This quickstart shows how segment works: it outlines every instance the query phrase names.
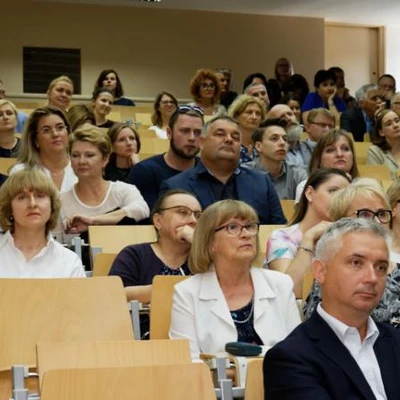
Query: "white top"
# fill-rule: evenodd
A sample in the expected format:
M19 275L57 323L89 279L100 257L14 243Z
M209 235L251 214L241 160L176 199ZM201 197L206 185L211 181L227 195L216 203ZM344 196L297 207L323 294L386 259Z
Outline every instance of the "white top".
M238 334L224 295L222 291L215 270L204 273L199 273L176 285L174 289L170 331L169 336L174 339L189 339L192 359L199 360L199 353L215 353L224 352L226 342L237 341ZM252 267L250 271L254 289L254 303L253 326L265 346L271 347L283 339L301 322L300 315L293 292L293 282L289 276L275 271L270 271Z
M298 204L299 202L307 181L308 180L303 180L297 185L295 199L295 204Z
M15 247L13 237L8 230L5 234L0 237L0 278L66 278L85 277L85 273L81 261L76 253L64 247L56 241L49 234L47 245L34 257L29 261L26 260L23 254L19 249Z
M379 331L373 319L369 317L366 337L362 342L357 328L348 326L339 320L329 314L322 308L321 303L319 303L316 310L333 331L341 342L347 349L358 365L375 396L377 400L387 400L380 369L373 347L379 335Z
M68 191L71 190L74 184L77 183L78 179L73 170L71 166L71 165L70 161L65 168L64 171L64 175L60 191L60 193L63 193ZM18 171L22 170L26 168L26 164L20 163L18 163L13 166L10 171L10 175ZM51 179L51 173L48 169L41 165L37 167L46 175Z
M151 126L147 129L155 131L157 137L163 139L168 139L166 130L162 129L155 125Z

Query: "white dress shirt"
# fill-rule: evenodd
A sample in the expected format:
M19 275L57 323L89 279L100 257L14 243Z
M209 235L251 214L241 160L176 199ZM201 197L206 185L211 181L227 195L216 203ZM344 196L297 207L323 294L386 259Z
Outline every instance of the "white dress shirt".
M0 278L65 278L86 277L82 263L77 254L58 243L49 234L47 245L35 256L27 262L22 252L14 245L13 237L8 230L5 234L0 237Z
M370 316L368 320L367 331L365 339L362 342L357 328L348 326L339 320L327 313L319 303L317 307L317 312L324 320L334 332L341 342L347 349L358 365L375 396L377 400L387 400L384 386L379 365L373 347L379 335L379 331L375 323Z

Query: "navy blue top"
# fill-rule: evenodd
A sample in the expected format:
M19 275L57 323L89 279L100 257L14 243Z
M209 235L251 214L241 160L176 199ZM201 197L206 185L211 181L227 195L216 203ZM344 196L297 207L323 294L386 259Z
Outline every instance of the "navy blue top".
M114 105L127 106L135 106L135 103L131 100L124 97L121 97L113 102Z
M261 339L255 330L253 322L254 320L254 308L253 304L255 299L252 299L247 305L240 309L236 310L230 312L232 318L238 333L238 337L237 341L240 342L255 344L260 345L264 345Z

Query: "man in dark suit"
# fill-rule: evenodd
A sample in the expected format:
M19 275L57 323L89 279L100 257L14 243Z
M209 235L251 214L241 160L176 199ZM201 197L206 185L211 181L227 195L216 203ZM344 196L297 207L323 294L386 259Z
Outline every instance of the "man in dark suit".
M348 109L341 114L340 121L340 128L352 133L355 141L360 142L364 140L364 133L370 133L374 125L374 116L376 111L380 108L384 107L385 103L381 89L375 84L366 84L356 91L357 106L351 109Z
M240 127L235 120L227 116L221 116L213 119L206 124L200 139L201 154L199 163L194 167L167 180L162 183L160 193L169 189L180 188L193 193L199 201L203 209L214 202L225 199L232 199L241 200L249 204L256 210L261 224L286 224L286 219L283 214L278 196L268 175L239 166L241 136Z
M370 316L371 310L377 305L384 290L389 263L389 254L385 229L373 221L362 218L345 218L331 225L318 242L314 261L312 266L315 279L322 286L322 301L309 320L300 325L284 340L268 351L264 360L264 372L265 400L313 399L324 400L369 400L380 399L395 400L400 399L398 384L400 376L400 332L391 326L374 322Z

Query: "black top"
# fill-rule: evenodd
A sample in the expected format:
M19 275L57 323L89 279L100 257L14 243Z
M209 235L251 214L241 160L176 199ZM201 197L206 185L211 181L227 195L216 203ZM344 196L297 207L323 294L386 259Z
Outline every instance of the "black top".
M104 175L104 179L111 181L120 181L128 183L128 179L130 171L130 167L126 168L119 168L116 166L116 162L115 153L112 153L110 157L109 161L105 168Z
M0 148L0 157L9 158L15 158L17 157L20 150L21 144L21 142L19 138L17 138L17 141L15 145L12 149L8 149L1 147Z
M116 99L113 103L114 105L127 106L135 106L135 103L131 100L124 97L120 97L122 98Z
M106 121L106 122L102 124L98 125L97 126L97 127L102 128L111 128L115 123L115 121L107 120Z

